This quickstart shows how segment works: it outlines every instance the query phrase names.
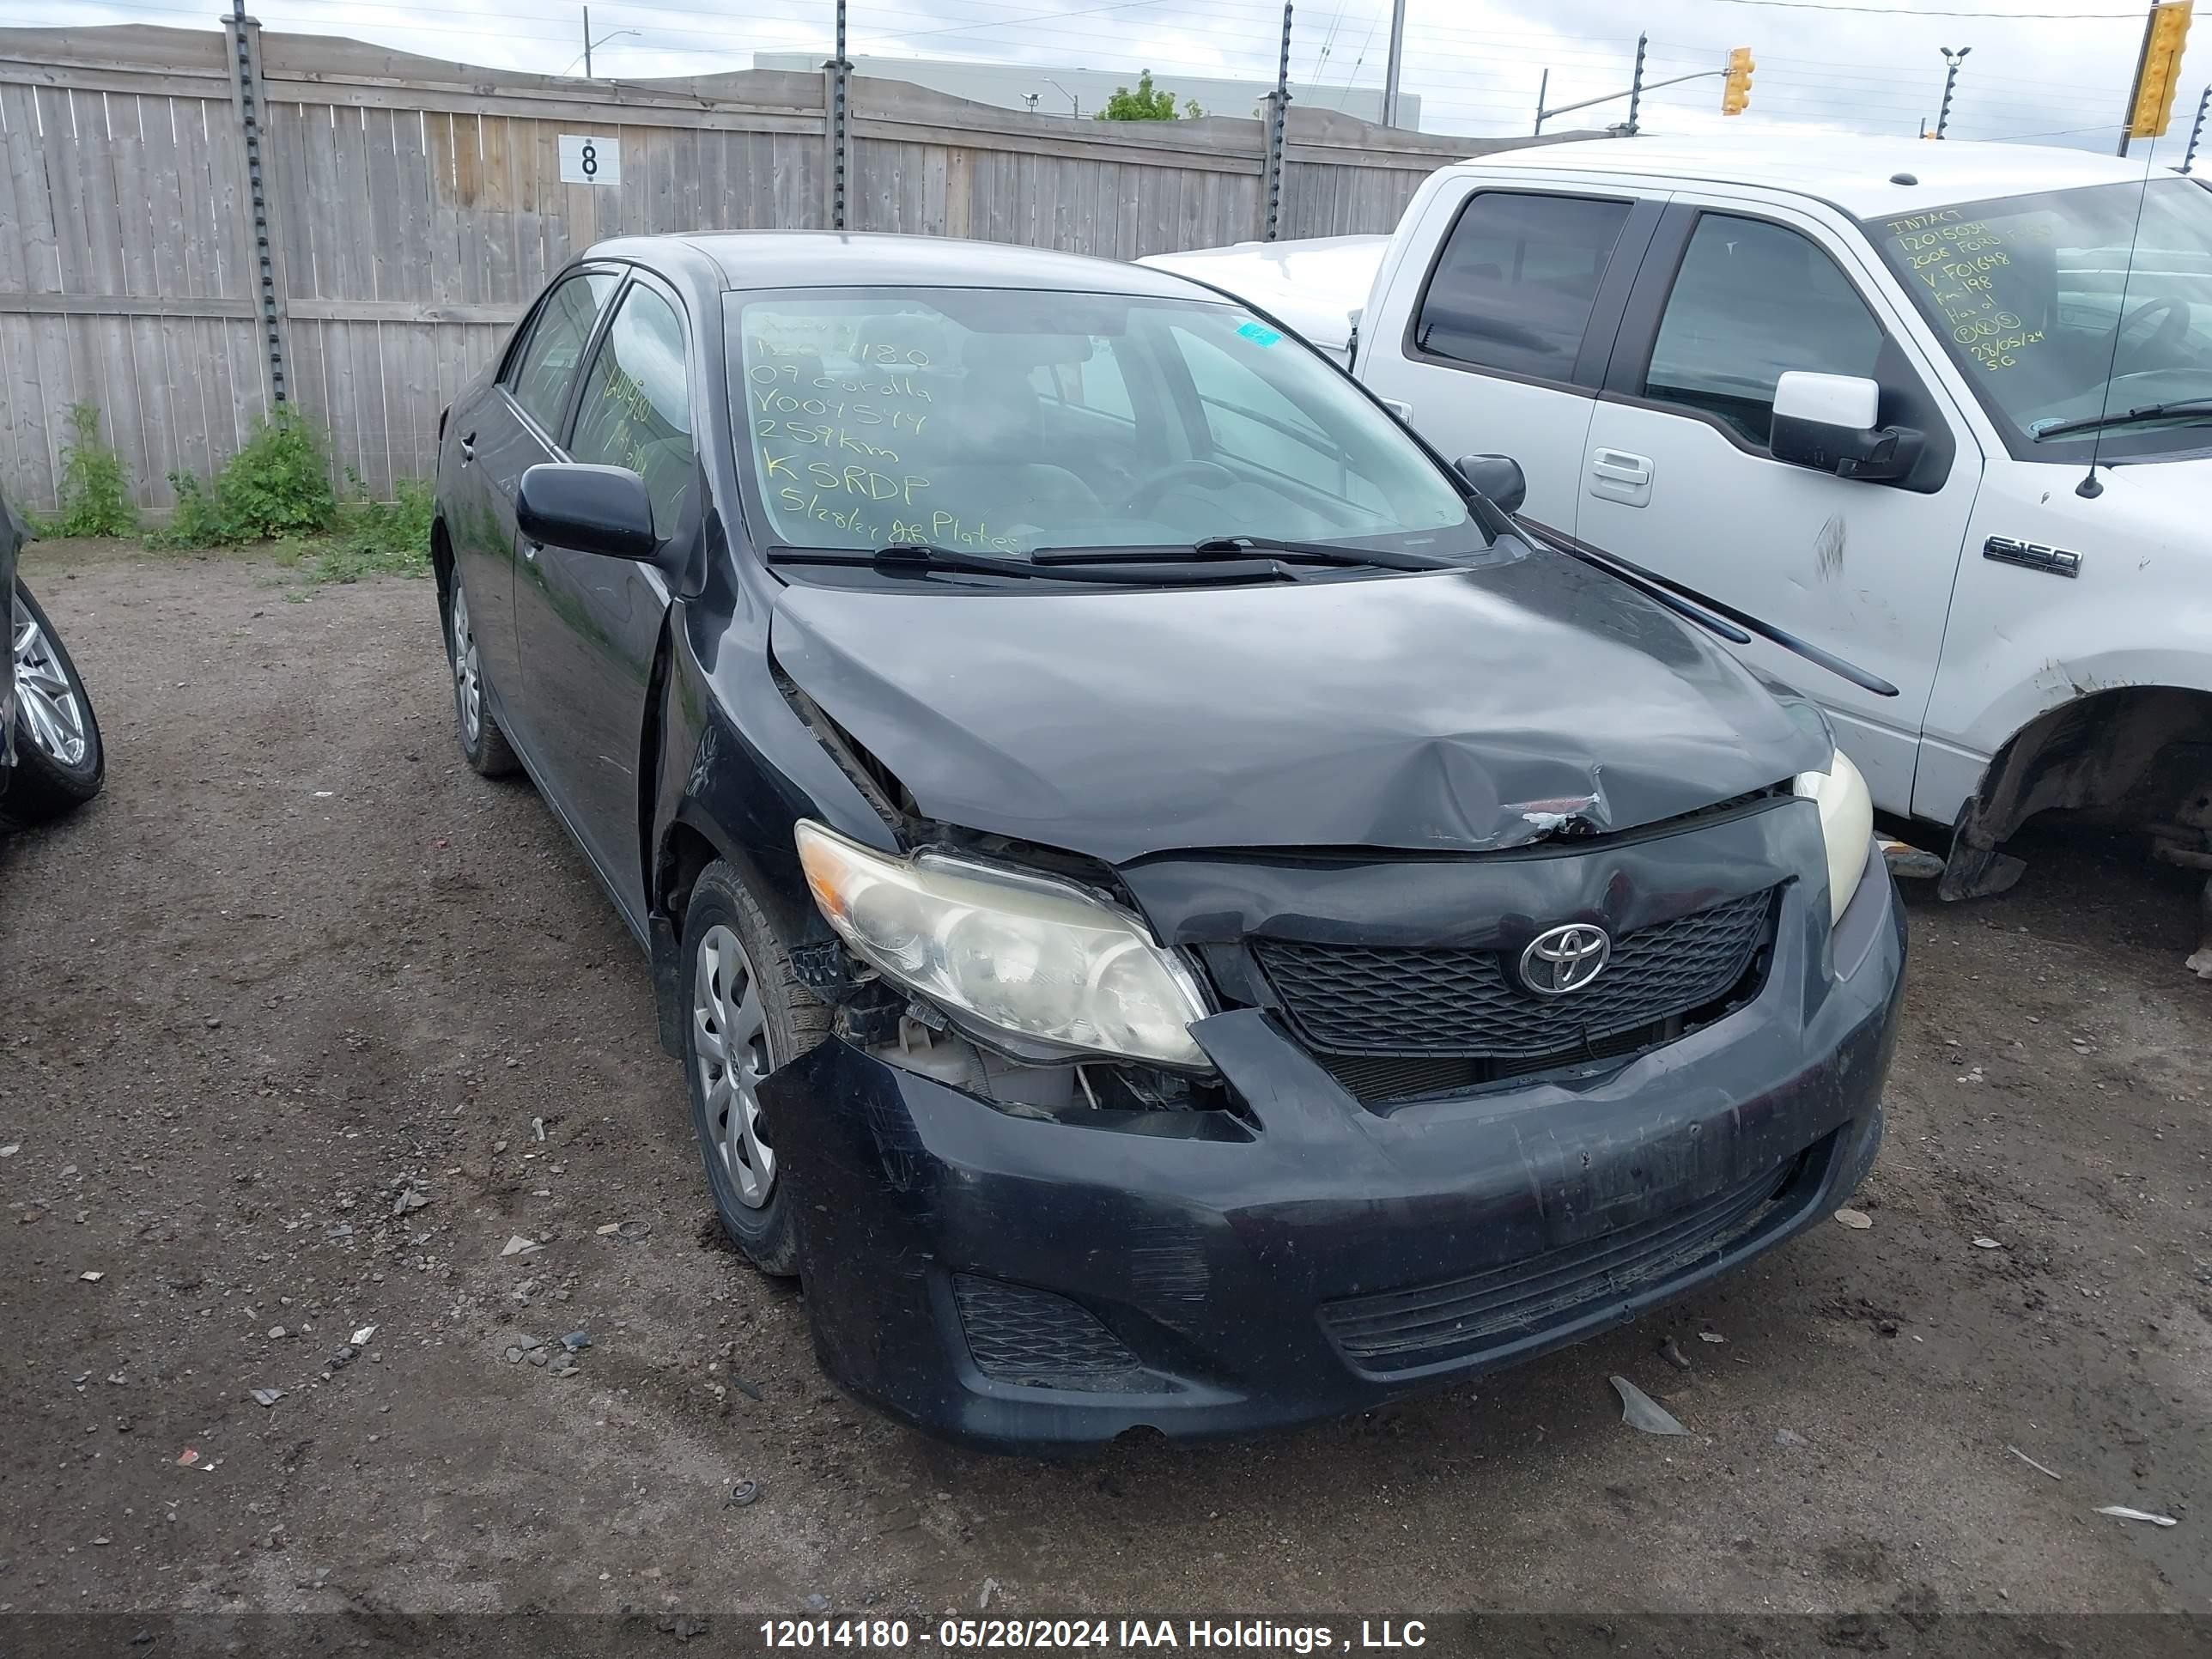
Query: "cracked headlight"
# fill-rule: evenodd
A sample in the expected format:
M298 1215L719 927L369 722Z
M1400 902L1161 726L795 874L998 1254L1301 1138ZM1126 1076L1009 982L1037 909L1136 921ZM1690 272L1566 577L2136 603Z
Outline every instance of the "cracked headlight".
M900 860L863 847L810 820L796 826L796 845L813 898L831 926L854 952L893 981L920 994L982 1035L1065 1054L1100 1054L1193 1069L1210 1065L1187 1028L1207 1012L1193 977L1174 954L1156 944L1141 920L1064 883L933 854Z
M1829 768L1825 771L1806 771L1794 780L1795 794L1813 799L1818 806L1827 858L1832 926L1841 917L1856 892L1869 861L1872 827L1872 810L1869 788L1854 764L1839 748L1833 750Z

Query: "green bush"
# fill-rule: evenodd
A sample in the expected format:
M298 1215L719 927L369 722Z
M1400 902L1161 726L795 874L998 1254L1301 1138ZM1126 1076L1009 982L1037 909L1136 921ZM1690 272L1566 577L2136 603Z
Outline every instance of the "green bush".
M169 524L154 538L158 544L173 547L237 546L256 542L313 537L331 530L339 520L339 506L330 481L329 460L319 433L295 409L281 404L258 424L252 439L222 466L210 483L183 472L168 475L179 501Z
M121 458L100 435L100 410L89 402L72 405L68 418L72 439L64 450L58 513L36 526L44 534L60 537L113 537L137 533L138 517Z

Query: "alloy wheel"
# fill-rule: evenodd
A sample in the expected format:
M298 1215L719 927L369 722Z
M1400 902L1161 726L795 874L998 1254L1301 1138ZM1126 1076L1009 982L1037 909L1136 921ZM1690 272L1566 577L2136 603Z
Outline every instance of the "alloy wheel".
M738 1200L750 1209L765 1206L773 1194L777 1165L773 1150L758 1137L757 1087L770 1069L765 1018L754 967L732 929L720 924L709 927L699 943L694 974L694 1044L708 1129Z
M465 740L473 745L481 732L483 696L477 648L471 627L465 590L457 579L453 588L450 605L453 658L457 705Z
M12 603L12 656L22 726L33 744L52 760L73 769L83 764L88 750L85 714L80 696L51 641L19 597Z

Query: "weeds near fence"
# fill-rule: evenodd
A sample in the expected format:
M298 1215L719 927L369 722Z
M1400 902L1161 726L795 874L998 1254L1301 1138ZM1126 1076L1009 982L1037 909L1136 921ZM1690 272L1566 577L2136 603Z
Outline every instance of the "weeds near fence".
M258 422L252 436L208 482L183 471L168 474L179 501L169 523L149 539L153 545L173 548L234 547L262 541L298 539L321 535L337 526L340 506L331 484L328 457L320 434L305 417L289 407L280 406Z
M398 481L392 502L371 501L363 481L349 469L349 493L343 498L332 489L328 451L319 431L296 410L280 407L258 426L253 436L209 481L185 472L168 475L179 501L170 522L146 539L152 547L189 550L273 544L276 561L310 583L349 582L376 574L417 575L428 573L434 494L427 482Z
M301 568L314 580L349 582L374 574L422 575L430 570L430 537L434 507L433 490L429 483L410 480L397 481L393 502L369 501L358 479L355 479L356 498L342 505L337 526L301 561Z
M98 406L83 401L70 407L68 418L72 439L64 449L56 514L35 522L38 533L51 537L113 537L137 534L139 524L128 477L118 453L101 439Z

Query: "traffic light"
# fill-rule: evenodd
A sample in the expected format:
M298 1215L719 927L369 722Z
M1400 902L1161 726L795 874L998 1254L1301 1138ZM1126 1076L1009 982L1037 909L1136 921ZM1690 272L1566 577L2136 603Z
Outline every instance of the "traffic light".
M1729 52L1721 107L1723 115L1731 116L1741 113L1747 106L1754 64L1752 51L1747 47L1736 47ZM2180 0L2185 10L2187 0Z
M2159 137L2168 131L2185 41L2191 20L2191 0L2168 0L2153 7L2147 23L2142 52L2129 119L2128 137Z

